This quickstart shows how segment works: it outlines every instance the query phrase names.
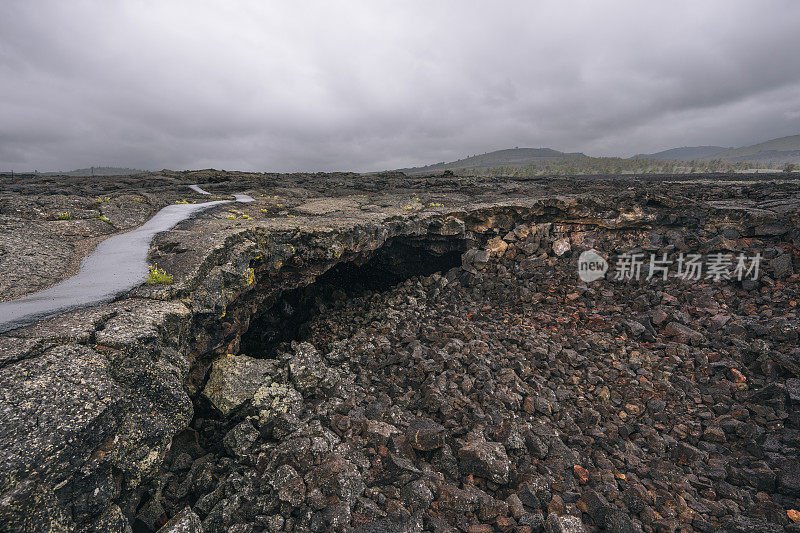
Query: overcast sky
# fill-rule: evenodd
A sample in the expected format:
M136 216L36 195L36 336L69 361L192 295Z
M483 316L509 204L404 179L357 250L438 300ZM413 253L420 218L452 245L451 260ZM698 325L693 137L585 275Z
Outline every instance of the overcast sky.
M739 146L800 132L800 0L640 1L387 1L339 2L69 1L3 0L0 4L0 170L58 170L105 165L152 169L212 168L269 171L322 170L373 170L426 164L508 147L547 147L596 155L629 155L688 145Z

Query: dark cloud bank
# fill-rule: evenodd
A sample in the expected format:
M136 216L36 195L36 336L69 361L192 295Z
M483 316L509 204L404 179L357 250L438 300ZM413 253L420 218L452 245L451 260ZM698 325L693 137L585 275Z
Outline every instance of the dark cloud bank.
M208 2L27 2L11 0L0 4L0 170L65 169L102 164L150 169L215 168L251 170L371 170L425 164L512 146L544 146L596 155L625 155L693 144L742 145L800 132L800 1L781 1L435 2Z

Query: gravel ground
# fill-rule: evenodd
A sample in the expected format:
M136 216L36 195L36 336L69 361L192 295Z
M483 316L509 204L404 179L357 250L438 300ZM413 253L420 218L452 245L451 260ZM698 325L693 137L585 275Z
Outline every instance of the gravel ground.
M304 341L283 345L273 358L257 359L239 353L215 361L190 428L174 438L158 484L138 510L136 528L173 531L227 531L466 531L470 532L691 531L771 532L800 531L800 411L800 371L797 332L798 275L796 249L769 237L731 241L737 251L762 252L766 263L759 281L578 281L575 256L590 244L606 253L646 243L646 252L676 251L692 242L707 250L719 249L720 237L681 233L626 235L544 225L523 226L464 254L462 267L423 278L412 278L388 290L347 295L338 290L308 325Z

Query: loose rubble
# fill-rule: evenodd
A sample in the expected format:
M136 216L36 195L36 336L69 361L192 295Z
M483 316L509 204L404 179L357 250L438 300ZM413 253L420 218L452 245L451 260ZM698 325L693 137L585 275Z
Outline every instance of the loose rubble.
M798 373L782 359L797 360L798 276L771 265L758 282L612 281L581 283L575 274L575 254L590 244L604 252L615 250L627 239L613 232L547 224L518 225L503 239L487 239L485 247L464 252L464 265L445 273L409 280L389 290L341 300L310 322L307 341L294 343L262 363L272 367L268 379L244 356L230 357L245 392L252 378L265 382L234 417L221 408L195 420L180 441L192 444L171 448L159 486L166 517L190 506L202 520L203 531L502 531L531 532L800 531L796 510L800 505ZM673 249L686 235L664 236L654 251ZM750 240L747 251L764 251L770 243ZM218 362L204 393L215 403L210 392Z

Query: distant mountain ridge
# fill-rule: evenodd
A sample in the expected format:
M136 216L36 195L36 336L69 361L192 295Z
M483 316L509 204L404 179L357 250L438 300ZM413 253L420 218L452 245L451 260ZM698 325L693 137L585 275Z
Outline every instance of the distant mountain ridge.
M794 135L770 140L754 145L737 148L732 148L713 155L713 158L734 162L743 161L786 163L800 163L800 135Z
M688 161L696 160L705 161L718 160L736 163L748 161L768 165L777 165L789 163L800 163L800 135L794 135L774 139L753 145L737 148L727 148L711 146L684 147L671 149L649 154L638 154L631 159L650 159Z
M717 146L697 146L695 147L686 147L674 148L650 154L638 154L632 157L632 159L647 159L670 160L688 161L696 159L700 159L726 150L729 148Z
M570 157L586 157L581 153L567 153L548 148L515 148L494 151L479 155L475 155L447 163L441 162L426 166L397 169L407 174L419 174L441 172L448 170L459 170L489 168L505 166L524 166L538 161L555 160Z
M79 177L93 176L105 176L130 175L143 173L147 171L137 169L118 167L90 167L88 168L78 169L70 171L66 171L46 172L41 174L48 175L73 176Z

